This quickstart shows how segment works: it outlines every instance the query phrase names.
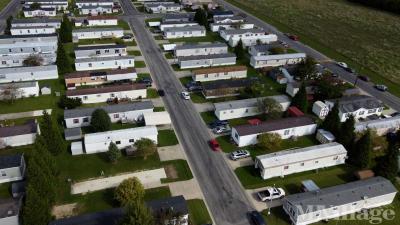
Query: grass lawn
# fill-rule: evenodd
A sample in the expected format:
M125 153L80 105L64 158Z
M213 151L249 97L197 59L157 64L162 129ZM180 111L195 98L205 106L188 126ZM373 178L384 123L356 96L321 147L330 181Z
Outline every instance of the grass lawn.
M153 39L158 40L164 40L164 39L162 35L158 35L153 37L155 38Z
M138 75L138 79L148 78L151 77L149 73L139 73Z
M231 3L273 25L283 32L293 33L300 36L300 41L320 51L326 55L338 61L344 61L361 73L368 75L375 83L383 83L389 87L389 91L396 95L400 96L400 90L397 85L400 84L400 57L398 53L400 49L398 42L398 37L400 33L400 17L394 14L351 3L344 0L305 0L301 1L293 0L286 1L274 0L251 0L247 1L235 0L227 0ZM374 18L372 21L368 18Z
M110 44L118 42L121 39L112 38L109 38L105 39L87 39L79 40L79 41L75 46L79 45L83 45L100 44Z
M190 220L191 221L193 225L197 225L210 224L212 223L211 218L206 207L205 203L200 199L190 199L192 200L187 200L188 208L189 208Z
M168 59L173 59L174 57L172 53L171 52L167 52L166 54L165 52L165 57Z
M207 111L205 112L201 112L200 115L205 123L208 124L216 120L217 118L214 113L214 111Z
M147 25L149 22L161 22L161 18L149 18L151 19L146 19L145 21Z
M154 107L154 110L152 111L156 112L160 112L165 111L165 107L161 107L163 106L159 107Z
M131 30L130 26L129 25L126 21L122 20L118 20L118 26L124 29L125 30Z
M3 9L9 4L11 0L4 0L0 1L0 11Z
M189 180L193 178L193 176L189 167L188 163L184 160L180 159L181 160L177 160L167 161L163 162L164 167L172 166L176 172L177 178L170 178L162 179L161 181L162 183L166 183L180 181ZM168 171L167 174L168 176Z
M312 179L320 188L328 187L353 181L354 177L353 173L356 169L346 165L342 165L344 166L339 166L322 169L321 168L318 172L314 171L310 171L289 175L282 178L278 177L265 180L262 179L260 175L259 170L254 168L254 166L239 167L235 171L235 173L241 182L245 189L252 189L275 185L277 187L283 187L287 194L291 194L300 192L301 186L301 181L308 179Z
M184 86L188 83L193 81L192 77L191 76L187 76L185 77L179 78L179 79L183 86Z
M141 52L138 50L133 50L131 51L127 51L128 55L139 56L141 56Z
M135 61L135 68L145 68L146 66L145 62L143 61Z
M56 106L59 98L52 94L53 95L47 95L36 97L31 97L19 99L14 101L14 103L9 103L2 101L0 101L0 114L22 112L36 110L42 110L44 109L55 108Z
M179 143L174 131L174 130L170 129L172 130L159 130L158 133L158 147L160 147L176 145Z
M235 145L230 139L230 135L226 135L228 136L221 136L216 139L219 143L221 147L224 152L229 153L238 149L244 149L249 150L252 156L254 156L271 153L274 152L283 150L297 147L301 148L311 146L318 144L314 136L308 136L298 137L297 140L289 140L291 139L282 140L281 146L273 151L270 151L259 147L255 145L251 146L247 146L240 148Z
M10 192L11 184L12 183L4 183L0 184L0 198L5 199L3 198L8 198L12 197Z
M152 98L158 98L159 96L159 95L156 89L152 88L148 88L147 91L147 98L151 99Z
M205 99L201 92L196 92L194 93L190 93L190 96L193 103L205 103L210 102L206 99Z
M208 31L204 37L192 37L184 38L168 39L170 43L183 42L188 43L205 42L218 42L216 41L224 42L224 40L220 37L218 33Z

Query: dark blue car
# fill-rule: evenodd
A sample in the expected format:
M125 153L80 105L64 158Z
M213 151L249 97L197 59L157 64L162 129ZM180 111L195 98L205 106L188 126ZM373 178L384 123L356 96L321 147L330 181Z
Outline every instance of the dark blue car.
M253 224L258 225L266 225L266 223L262 215L257 211L251 211L247 214L249 214L250 219Z

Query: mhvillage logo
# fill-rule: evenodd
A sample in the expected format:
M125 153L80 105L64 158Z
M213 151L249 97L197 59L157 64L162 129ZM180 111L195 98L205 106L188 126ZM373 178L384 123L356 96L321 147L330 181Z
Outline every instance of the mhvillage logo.
M305 211L305 215L311 220L318 218L331 218L328 220L349 221L367 221L371 224L380 224L385 221L393 221L396 216L395 210L391 206L375 208L367 209L361 209L353 206L345 207L339 207L341 208L335 207L327 209L326 210L326 206L321 205L319 206L308 206ZM307 221L309 219L303 218ZM309 212L315 212L313 213L307 213Z

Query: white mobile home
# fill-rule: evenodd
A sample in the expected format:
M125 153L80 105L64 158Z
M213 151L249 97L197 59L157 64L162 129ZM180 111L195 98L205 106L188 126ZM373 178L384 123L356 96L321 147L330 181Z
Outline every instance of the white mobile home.
M68 128L73 128L89 126L90 124L92 113L97 109L101 109L107 112L110 118L111 122L115 123L122 121L136 122L146 113L152 113L154 108L152 101L144 101L142 102L136 102L124 104L119 104L103 106L98 107L94 108L83 108L67 110L64 111L64 116L65 126Z
M30 54L32 55L24 54L20 54L6 55L0 56L0 68L11 67L19 67L24 66L24 62L27 58L32 57L39 61L42 66L53 64L55 64L56 60L56 53L51 53L47 54Z
M264 35L265 35L265 31L261 29L255 28L257 29L243 29L225 30L220 30L219 33L222 38L226 41L229 42L229 41L232 37L236 37L238 38L246 36L251 37L260 37Z
M55 27L56 29L60 28L61 24L61 19L49 18L35 18L31 19L13 19L11 23L11 27L32 27L39 26L41 27L46 26Z
M74 23L76 27L86 26L90 27L95 26L117 26L118 24L118 18L113 16L87 16L89 17L80 18L76 18L74 19Z
M96 45L80 46L75 48L74 50L76 59L86 58L107 57L127 56L127 49L126 45L110 44L106 44L108 45Z
M123 36L124 34L123 29L118 27L114 27L116 28L91 28L77 29L73 30L72 35L75 42L79 40L88 39L93 39L114 38L119 38Z
M29 35L46 34L52 34L56 33L56 28L52 26L34 26L30 27L11 27L10 29L11 35Z
M0 148L4 148L8 146L13 147L21 146L26 145L32 144L35 142L36 136L39 132L39 127L34 120L31 120L26 123L27 124L4 127L0 127Z
M216 24L222 24L237 23L241 23L245 22L245 18L241 16L237 15L236 16L228 17L217 17L213 19L213 22Z
M28 7L29 8L32 4L36 3L40 4L42 8L55 8L60 11L65 10L68 8L68 0L24 0L24 5Z
M18 98L34 97L39 96L39 86L37 81L29 81L25 82L20 82L8 83L0 84L0 100L4 100L9 99L12 97L19 99ZM6 93L13 93L12 96L5 94ZM9 90L11 91L6 91Z
M275 67L288 65L297 64L306 59L306 54L302 53L290 53L292 54L288 54L268 55L256 56L252 56L250 60L250 65L255 68L271 67Z
M183 7L179 4L174 2L150 2L148 3L144 3L144 9L149 13L160 13L175 12L179 12L182 8Z
M118 149L123 149L127 147L131 146L137 141L144 138L150 139L157 143L157 139L158 133L156 126L144 126L146 127L141 127L103 132L87 134L84 135L84 143L86 154L90 154L109 151L107 150L111 142L117 145Z
M400 128L400 116L396 116L394 117L385 118L381 119L369 120L355 123L355 132L362 132L367 130L368 129L372 129L376 131L378 135L384 135L388 133L389 132L395 132L399 130Z
M223 54L201 55L182 57L178 57L178 62L181 69L197 68L206 67L222 66L231 65L235 65L236 63L236 55L233 53L227 53Z
M46 65L48 66L26 67L20 67L4 68L0 68L0 83L20 82L22 81L43 80L54 79L58 79L58 73L57 66L55 65Z
M24 156L23 154L18 154L14 155L10 155L0 156L0 172L2 176L0 178L0 183L5 183L22 180L24 179L26 167L25 163Z
M75 5L79 8L81 8L85 6L111 6L111 8L114 4L114 0L76 0L75 3Z
M45 54L48 53L56 53L57 48L58 44L57 43L57 39L58 39L56 34L42 34L40 35L21 35L17 36L5 35L0 35L0 55L27 55L39 53Z
M162 22L183 22L194 21L194 19L195 13L191 12L187 13L169 13L164 15L162 19Z
M360 212L369 209L391 204L396 196L397 190L390 181L382 177L373 177L368 179L356 181L331 187L320 189L317 191L305 192L286 196L283 200L283 208L294 225L306 225L343 216L354 213Z
M174 51L174 55L177 57L193 56L198 55L222 54L228 53L228 47L226 44L217 42L218 43L202 44L187 44L181 45L176 47Z
M229 66L225 67L218 67L201 69L197 69L192 71L192 79L197 82L202 82L219 80L234 79L246 78L247 76L247 67L245 66Z
M204 26L195 25L195 26L175 27L169 28L165 28L163 32L163 34L164 38L169 39L179 38L190 37L202 37L206 36L206 30Z
M163 31L167 28L182 27L189 26L193 26L198 25L196 26L200 25L196 22L192 21L188 21L184 22L181 21L177 22L164 22L159 25L160 30Z
M118 56L116 57L108 57L90 58L86 58L76 59L75 61L75 65L76 71L87 71L92 70L113 69L121 69L134 67L134 57L130 56Z
M232 128L231 136L235 143L240 147L257 144L257 139L259 135L267 133L275 133L280 135L282 139L287 139L293 137L298 137L307 135L311 135L315 133L317 125L312 119L306 116L302 116L300 117L291 117L285 118L269 121L264 122L258 125L245 124L245 125L236 126Z
M265 34L261 36L245 36L239 37L235 36L230 38L229 42L228 42L231 47L235 47L239 42L240 41L242 41L243 45L243 46L247 47L261 43L262 44L267 44L278 41L277 40L277 36L274 34Z
M211 23L210 26L210 30L213 32L218 32L221 30L227 30L244 29L253 29L255 28L254 24L250 23L236 22L238 23Z
M275 177L283 177L291 174L323 168L344 164L347 157L347 151L341 144L334 142L330 143L291 150L286 150L268 154L257 156L255 160L255 168L260 170L260 174L263 179L267 179Z
M111 6L81 6L83 7L79 8L79 13L82 15L96 16L105 14L109 14L113 13L113 7Z
M337 99L326 100L325 103L331 110L337 101L339 105L339 117L342 123L348 118L352 114L356 120L361 118L365 118L369 116L374 115L381 116L384 106L382 102L375 98L371 96L361 95L354 95L350 96L347 96Z
M260 109L260 105L265 98L250 98L252 99L247 99L230 101L218 103L214 103L215 113L216 117L220 120L227 120L252 116L258 115L264 113ZM290 99L285 95L277 95L273 96L266 97L273 99L282 106L282 111L286 111L290 104Z
M124 84L110 85L92 88L88 88L72 90L67 90L66 95L69 98L80 98L83 104L96 103L111 101L115 99L126 99L131 100L145 98L147 97L147 89L145 84L135 83L131 84Z
M22 9L24 16L24 17L28 18L35 17L55 17L56 15L56 9L54 8L42 8L36 9L24 8Z
M133 81L137 79L137 74L135 68L129 68L125 69L103 70L84 71L80 71L67 74L64 75L66 87L69 89L74 89L79 86L96 85L118 81Z

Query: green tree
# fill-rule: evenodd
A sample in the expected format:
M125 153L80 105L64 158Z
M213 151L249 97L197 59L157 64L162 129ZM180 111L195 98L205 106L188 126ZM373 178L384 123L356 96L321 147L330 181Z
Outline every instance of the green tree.
M399 144L394 141L389 141L389 147L388 147L386 155L382 157L381 161L377 166L376 171L375 171L377 175L384 177L395 183L396 178L399 170L398 162L399 152Z
M342 94L344 90L344 86L341 84L336 84L332 83L331 75L324 74L316 83L316 90L315 94L317 99L321 100L330 99L334 99L342 97Z
M297 71L297 76L302 80L306 80L315 78L316 74L316 70L315 66L316 62L314 58L307 56L307 58L300 63L298 64Z
M108 158L111 163L116 163L121 156L122 156L121 152L118 148L115 143L111 142L108 149L107 154L107 156Z
M303 112L306 113L308 110L308 104L306 88L306 84L303 82L301 85L299 90L296 94L292 99L291 105L294 106L295 106Z
M4 34L9 35L11 35L11 31L9 30L11 30L11 26L13 18L13 16L9 16L6 21L6 27L4 31Z
M371 134L370 130L367 130L363 136L358 140L356 145L357 149L357 161L355 164L361 169L367 169L371 167L372 142L371 138Z
M48 224L51 220L52 219L51 214L51 210L50 212L51 207L47 200L42 196L38 193L36 188L28 183L26 190L26 193L25 202L23 206L22 215L23 224L26 225L30 225L35 224L40 225L44 225ZM37 187L38 188L40 189L40 187Z
M234 51L238 59L244 59L245 55L245 51L242 40L239 40L237 44L234 49Z
M126 206L130 203L142 202L145 194L145 191L143 186L140 181L137 177L134 177L123 180L115 190L114 195L114 199L119 202L121 206Z
M47 113L47 111L43 111L43 118L40 124L41 134L45 141L46 147L50 153L54 154L52 155L57 155L66 150L66 145L64 140L57 125L53 119L52 120L52 116Z
M71 61L70 63L69 59L66 54L64 46L61 41L60 39L58 42L57 53L57 57L56 61L58 72L62 75L72 72Z
M67 15L65 13L60 27L59 36L62 43L65 43L72 42L72 24L69 19Z
M273 55L280 54L285 54L285 52L286 52L284 48L280 47L274 47L270 49L269 48L269 52Z
M78 107L82 105L82 100L79 98L68 98L67 96L63 95L60 99L59 103L58 104L60 108L65 109L73 109Z
M43 64L44 60L41 56L37 55L31 55L29 56L23 60L23 66L41 66Z
M262 134L257 137L258 141L257 146L264 149L268 151L274 151L280 148L282 141L282 140L279 134L273 133L264 133L266 134Z
M30 5L30 9L36 10L41 8L41 4L36 2L34 2L34 3Z
M93 131L96 132L102 132L111 130L111 120L108 114L105 110L101 109L97 109L92 113L91 122L91 126Z
M321 126L322 128L331 132L337 137L339 136L341 123L339 116L339 105L337 101L336 102L326 117Z
M206 29L209 25L208 24L207 14L205 10L203 8L199 7L196 11L195 13L194 20L200 24L201 25L206 27Z
M127 208L127 212L125 216L122 220L120 224L121 225L154 225L154 220L151 212L149 208L147 208L147 207L143 201L140 202L130 203Z
M257 99L258 110L263 113L263 117L266 113L269 118L276 119L280 117L282 113L283 109L281 105L275 99L267 97L268 98L261 99Z
M353 115L352 115L341 125L340 130L340 132L337 137L337 141L343 145L346 149L348 153L349 161L352 162L356 161L355 156L356 158L356 155L354 151L354 141L356 138L355 127L354 129L355 120Z
M147 138L143 138L135 142L135 144L134 144L137 149L137 152L144 157L145 161L146 160L148 156L153 154L157 151L157 147L153 140Z

